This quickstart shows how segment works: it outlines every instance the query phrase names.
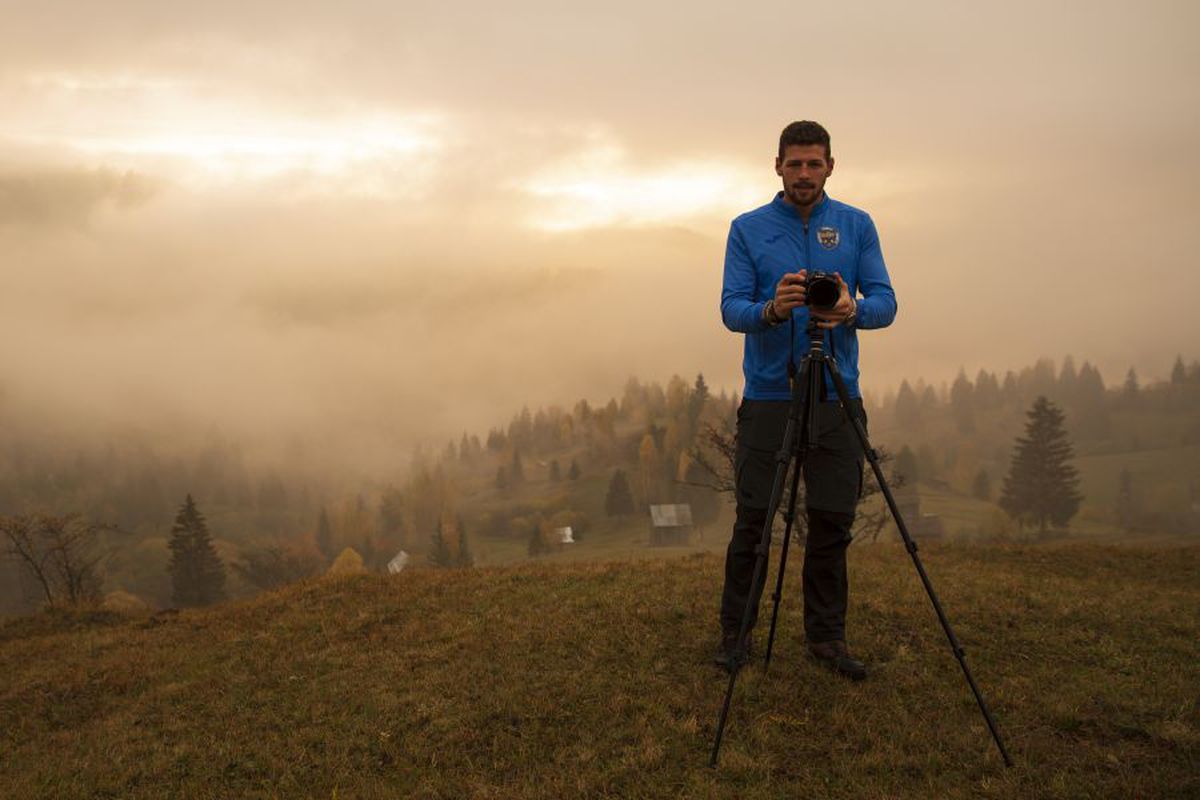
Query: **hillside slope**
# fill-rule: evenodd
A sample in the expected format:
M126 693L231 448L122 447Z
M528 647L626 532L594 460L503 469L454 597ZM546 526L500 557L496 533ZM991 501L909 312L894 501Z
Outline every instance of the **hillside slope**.
M39 617L8 623L0 637L0 797L344 797L547 798L586 797L1180 797L1200 795L1200 673L1196 644L1200 623L1200 547L1149 549L1086 546L925 548L923 557L1018 765L1004 769L903 549L883 544L852 549L852 643L874 669L862 685L838 680L804 658L796 560L770 676L756 666L742 673L718 771L705 765L726 680L710 663L721 561L708 554L671 561L507 568L324 579L215 609L144 617Z

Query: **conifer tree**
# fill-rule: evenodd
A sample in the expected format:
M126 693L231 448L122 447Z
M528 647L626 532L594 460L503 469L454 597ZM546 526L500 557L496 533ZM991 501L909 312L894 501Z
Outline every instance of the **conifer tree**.
M1179 385L1185 383L1186 379L1186 370L1181 355L1178 355L1173 365L1170 378L1171 385Z
M916 457L908 445L903 445L896 458L895 470L895 474L902 479L905 486L915 486L919 479L919 471Z
M404 499L402 493L393 487L388 487L384 492L380 501L378 514L379 530L387 544L394 546L403 539L404 527Z
M474 563L473 557L469 551L468 540L465 525L461 516L457 519L458 535L458 549L455 555L455 565L459 567L472 567Z
M559 482L562 478L560 465L557 459L553 459L550 464L549 469L549 479L553 482Z
M173 589L173 602L180 607L202 606L225 600L225 574L224 567L214 547L205 519L189 493L176 515L169 543L171 554L168 568L171 576Z
M1135 369L1132 366L1127 373L1122 389L1123 394L1126 399L1132 400L1136 399L1140 389L1138 377Z
M697 423L703 411L709 395L709 390L702 374L697 374L689 399L688 406L689 430L694 432Z
M1023 527L1027 524L1036 524L1043 534L1048 524L1058 528L1065 528L1070 519L1077 513L1082 497L1078 490L1078 471L1069 463L1074 455L1064 427L1064 416L1057 406L1040 395L1030 410L1024 436L1017 438L1008 476L1005 480L999 505Z
M427 557L430 563L435 566L442 567L448 567L452 566L454 560L450 550L449 544L445 537L443 523L439 518L435 532L431 537L431 548Z
M578 480L581 475L581 471L576 460L573 458L568 471L568 478L573 481Z
M623 516L633 514L635 509L634 501L627 478L623 470L617 469L610 480L605 502L605 509L607 516Z
M959 432L965 434L975 433L974 388L964 372L961 368L959 373L950 390L950 405Z
M920 408L917 396L913 389L907 380L903 380L896 396L893 413L897 424L906 427L912 427L920 424Z

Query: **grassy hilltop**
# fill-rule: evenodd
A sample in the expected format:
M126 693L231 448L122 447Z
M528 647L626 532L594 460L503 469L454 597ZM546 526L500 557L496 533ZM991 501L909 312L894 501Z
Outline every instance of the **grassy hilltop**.
M874 671L862 685L836 679L803 657L798 572L792 573L771 675L748 668L739 681L719 770L705 766L726 679L709 664L721 562L713 555L634 563L545 565L320 579L210 610L136 617L43 615L8 622L0 632L0 796L10 798L315 797L571 798L575 797L1082 798L1200 797L1200 663L1200 547L1122 548L1081 545L926 547L923 557L1018 765L1004 769L904 550L890 543L852 548L852 638Z

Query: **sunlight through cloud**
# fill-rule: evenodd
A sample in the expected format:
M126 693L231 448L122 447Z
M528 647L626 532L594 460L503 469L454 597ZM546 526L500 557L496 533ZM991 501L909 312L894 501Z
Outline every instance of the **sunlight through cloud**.
M713 160L671 164L640 170L628 163L621 149L613 147L601 147L548 169L521 184L521 189L537 200L537 210L526 220L531 227L554 232L564 232L598 227L672 224L692 218L731 214L754 203L760 197L762 181L743 169ZM587 169L580 170L577 164L588 164Z

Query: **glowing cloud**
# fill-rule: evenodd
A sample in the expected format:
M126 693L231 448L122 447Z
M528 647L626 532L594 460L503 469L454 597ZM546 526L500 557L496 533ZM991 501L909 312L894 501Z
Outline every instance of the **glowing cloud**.
M398 113L374 110L367 113L347 113L325 118L281 112L246 98L212 93L193 84L124 74L105 76L55 74L31 76L27 81L40 97L13 119L30 120L10 127L9 136L16 142L34 146L58 148L75 153L90 165L154 170L182 180L226 182L264 179L297 172L353 183L374 166L392 167L433 156L442 148L444 119L435 113Z
M653 225L667 224L701 216L724 215L755 205L762 195L762 179L745 169L715 160L676 163L640 170L630 165L621 147L608 145L591 149L541 172L521 184L520 188L536 200L537 209L526 221L532 227L549 231L569 231L595 227Z

